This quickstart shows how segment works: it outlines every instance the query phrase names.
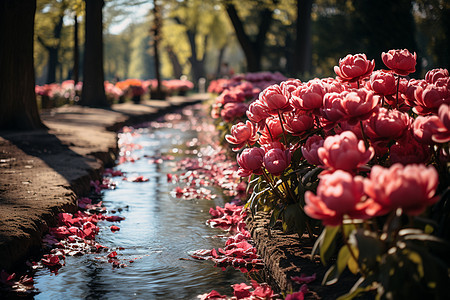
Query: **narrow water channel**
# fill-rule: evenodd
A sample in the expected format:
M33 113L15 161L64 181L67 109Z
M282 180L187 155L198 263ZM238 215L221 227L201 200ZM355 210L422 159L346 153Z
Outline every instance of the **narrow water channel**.
M126 177L141 176L150 180L143 182L134 182L124 181L121 176L113 178L117 183L116 190L103 190L103 204L110 211L117 211L117 215L124 216L125 220L114 224L121 228L115 232L110 231L111 223L104 221L99 222L100 232L95 240L101 244L117 252L119 260L128 266L121 268L114 268L105 260L106 253L98 253L66 258L65 264L55 276L46 269L38 270L35 277L35 286L40 292L34 299L197 299L197 295L207 293L213 289L225 294L230 294L230 285L250 281L243 273L230 267L224 272L210 261L198 261L189 259L188 252L200 249L208 249L224 247L223 231L205 226L205 221L210 218L209 208L224 205L225 199L219 188L208 186L212 193L218 195L213 200L201 199L189 200L175 197L173 190L184 183L170 183L167 179L167 174L186 172L175 168L177 162L188 156L199 156L199 148L210 139L204 126L211 126L211 123L203 123L202 105L184 109L181 113L167 115L165 121L149 123L147 127L135 130L136 135L128 134L121 138L133 138L131 142L143 147L126 154L137 159L133 162L123 162L114 169L124 172Z

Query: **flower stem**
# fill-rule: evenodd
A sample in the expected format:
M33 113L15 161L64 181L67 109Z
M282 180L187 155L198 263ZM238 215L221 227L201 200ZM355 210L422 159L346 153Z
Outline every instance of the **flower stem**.
M400 75L398 75L397 84L396 100L396 104L395 107L397 110L398 106L399 92L400 79Z
M279 109L277 111L281 126L283 134L283 136L286 147L288 147L286 135L285 130L283 124L283 119Z
M366 149L367 150L369 149L370 145L370 144L366 135L364 131L363 124L361 120L360 121L361 133L363 138Z

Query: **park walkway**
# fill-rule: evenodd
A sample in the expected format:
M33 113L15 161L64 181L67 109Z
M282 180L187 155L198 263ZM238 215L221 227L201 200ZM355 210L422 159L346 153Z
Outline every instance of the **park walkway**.
M209 98L209 94L196 94L186 97L171 97L165 101L153 100L144 101L140 104L127 103L114 105L109 110L76 106L65 106L41 112L41 116L44 123L50 130L42 130L19 132L0 131L0 269L8 270L40 247L42 234L50 227L54 225L56 214L63 211L72 212L76 210L76 200L79 195L86 194L90 188L90 181L100 179L103 168L114 164L118 150L116 131L124 126L150 120L179 107L203 101Z

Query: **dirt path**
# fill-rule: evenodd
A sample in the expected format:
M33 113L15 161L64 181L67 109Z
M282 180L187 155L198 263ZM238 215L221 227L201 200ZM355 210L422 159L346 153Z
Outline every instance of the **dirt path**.
M62 107L43 112L41 116L49 131L42 130L22 132L12 132L0 131L0 269L8 270L40 247L42 234L53 224L56 214L63 211L76 211L76 196L88 193L90 180L99 179L104 166L113 165L117 152L117 137L115 131L127 124L133 124L151 119L175 108L208 99L210 95L203 94L187 97L173 97L166 101L144 101L139 105L128 103L115 105L109 110L70 106Z

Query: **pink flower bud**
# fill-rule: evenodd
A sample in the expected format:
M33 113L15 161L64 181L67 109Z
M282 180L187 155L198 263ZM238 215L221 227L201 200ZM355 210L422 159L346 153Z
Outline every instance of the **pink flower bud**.
M238 171L238 175L242 177L250 176L252 174L258 175L262 174L262 169L261 169L265 152L263 149L255 147L249 148L244 149L242 153L238 155L237 160L240 167Z
M415 68L417 56L415 52L412 54L406 49L401 50L389 50L387 53L383 52L381 56L384 63L389 69L393 70L396 74L401 75L407 75L411 73L415 72Z
M321 165L323 164L319 157L318 156L318 149L323 146L324 142L324 140L321 136L317 135L313 135L306 140L305 144L301 146L301 150L304 157L308 162L309 163L313 165Z
M290 164L291 160L291 155L289 150L284 151L278 148L273 148L266 152L264 156L264 165L268 172L276 176L280 175Z

